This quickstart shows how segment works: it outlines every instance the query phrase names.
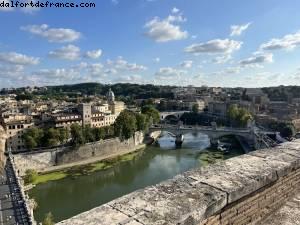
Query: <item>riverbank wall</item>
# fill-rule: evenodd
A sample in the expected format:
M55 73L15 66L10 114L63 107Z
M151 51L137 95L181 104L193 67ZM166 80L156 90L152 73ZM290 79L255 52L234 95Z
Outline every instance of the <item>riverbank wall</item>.
M282 206L295 194L300 192L300 139L292 142L285 143L276 147L256 151L207 166L191 170L161 183L134 192L66 220L57 223L57 225L90 225L94 224L109 225L129 224L142 225L156 225L160 224L169 225L228 225L264 224L264 219L271 215Z
M134 136L127 140L122 141L118 138L109 139L91 143L88 143L82 146L75 148L70 147L53 149L48 151L44 150L42 151L23 153L14 155L14 160L16 164L19 171L20 175L24 175L27 169L33 169L39 172L52 171L61 168L65 168L75 166L78 164L82 165L86 162L87 164L98 161L115 156L121 155L136 151L138 149L143 147L144 135L142 132L136 132Z

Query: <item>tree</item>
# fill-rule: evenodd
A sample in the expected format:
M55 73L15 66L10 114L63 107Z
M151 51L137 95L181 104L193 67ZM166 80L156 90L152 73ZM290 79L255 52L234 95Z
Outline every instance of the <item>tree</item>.
M59 144L60 140L60 133L57 129L53 128L49 128L48 130L44 131L43 142L46 147L50 147L57 146Z
M95 138L95 141L98 141L105 138L106 134L105 132L105 128L103 127L99 127L101 128L94 128L92 131Z
M34 182L37 178L38 174L35 170L31 169L27 169L25 172L24 180L25 184L30 184Z
M293 124L286 122L272 122L274 123L270 124L270 128L273 130L280 132L280 135L284 138L290 138L296 135L296 130Z
M116 136L118 136L121 140L128 139L133 136L135 132L137 129L137 123L135 115L132 112L125 110L124 111L120 113L120 114L116 120L114 126L114 132Z
M152 106L150 105L145 105L147 106L143 106L141 110L142 114L144 114L148 116L150 118L152 118L154 124L155 123L159 123L160 119L160 116L159 111Z
M83 131L85 142L93 142L95 141L95 137L93 131L92 133L92 129L90 125L86 125L83 130Z
M291 124L287 124L280 132L281 136L285 138L290 138L296 135L296 131L295 127Z
M198 104L194 104L192 107L192 112L197 113L199 113L199 105Z
M69 133L68 129L64 128L60 128L62 129L59 129L59 140L61 144L65 144L69 137Z
M25 143L25 146L29 149L31 150L32 149L42 145L42 139L44 134L43 130L35 127L28 129L24 135L22 137Z
M81 126L77 124L72 124L71 127L71 133L72 141L73 145L78 146L85 144L85 139L83 134L83 130Z
M243 108L240 108L236 105L231 105L228 110L227 115L230 120L231 124L234 125L242 127L244 127L247 125L248 121L253 119L253 118L250 112Z
M44 219L42 223L42 225L54 225L55 223L54 224L54 219L52 213L50 212L46 214Z
M149 119L146 115L142 114L136 114L137 127L137 131L146 131L149 127Z

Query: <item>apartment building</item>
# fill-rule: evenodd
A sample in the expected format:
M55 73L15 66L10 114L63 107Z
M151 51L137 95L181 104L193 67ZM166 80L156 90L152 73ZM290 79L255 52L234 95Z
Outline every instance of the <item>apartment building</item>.
M16 114L14 115L8 115L1 118L1 125L5 128L7 136L6 147L12 151L13 152L20 151L25 149L25 145L22 136L26 131L26 130L34 125L32 117L27 115L21 114Z

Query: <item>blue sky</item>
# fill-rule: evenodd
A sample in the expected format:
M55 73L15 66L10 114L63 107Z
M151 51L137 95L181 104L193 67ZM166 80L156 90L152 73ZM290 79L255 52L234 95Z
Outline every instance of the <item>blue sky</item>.
M240 86L247 87L285 85L300 85L300 2L296 0L281 1L277 0L253 0L249 1L229 0L94 0L96 8L67 8L63 9L51 8L28 9L14 8L0 8L0 87L12 87L30 85L44 85L67 84L82 82L114 83L119 82L189 85L229 86L233 87ZM73 2L93 2L87 0Z

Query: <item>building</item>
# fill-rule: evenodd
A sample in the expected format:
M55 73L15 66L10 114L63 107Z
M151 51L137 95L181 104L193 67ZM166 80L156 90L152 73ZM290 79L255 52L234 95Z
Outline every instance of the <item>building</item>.
M82 124L83 126L90 125L91 125L92 109L92 107L90 103L81 103L78 108L78 110L82 117Z
M78 111L82 118L82 126L89 125L92 127L98 127L109 126L113 124L121 112L125 109L125 105L124 102L119 101L115 101L115 96L112 90L110 88L106 96L107 98L107 102L99 102L95 104L86 103L84 104L80 104L78 107Z
M82 125L82 118L80 114L70 113L60 113L56 114L51 114L50 117L50 122L51 126L55 127L56 128L68 128L73 124L77 124Z
M209 102L208 105L208 113L212 115L222 117L226 117L228 108L226 103L224 102Z
M7 140L6 145L7 149L11 149L12 152L21 151L21 150L25 150L25 144L22 138L22 135L27 131L25 130L33 126L34 126L33 120L31 116L26 115L22 114L16 114L14 115L9 115L1 118L1 125L5 128L7 137Z

